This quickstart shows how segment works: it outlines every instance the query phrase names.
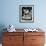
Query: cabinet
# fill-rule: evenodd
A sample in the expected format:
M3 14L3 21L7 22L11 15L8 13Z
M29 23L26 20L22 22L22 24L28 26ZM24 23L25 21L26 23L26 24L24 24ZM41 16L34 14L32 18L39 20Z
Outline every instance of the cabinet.
M45 36L44 38L45 35L44 34L46 33L42 32L3 32L3 40L2 45L5 46L44 46L44 40Z
M28 32L24 33L24 46L44 46L44 33L42 32Z
M4 32L3 35L4 35L3 38L3 46L23 46L23 33L21 32L22 33L18 32Z

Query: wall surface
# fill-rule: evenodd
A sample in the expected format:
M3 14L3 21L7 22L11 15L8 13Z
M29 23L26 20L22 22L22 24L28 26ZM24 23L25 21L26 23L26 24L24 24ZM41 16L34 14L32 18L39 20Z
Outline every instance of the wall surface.
M12 24L17 28L28 28L31 27L29 28L33 27L33 28L37 27L46 28L46 20L45 22L46 18L46 7L45 3L46 5L46 0L28 0L30 1L26 0L0 0L1 7L0 5L1 8L0 11L1 9L0 13L1 11L0 18L0 26L6 26L10 24ZM20 23L19 20L19 5L34 5L34 23Z
M28 0L30 1L26 0L0 0L0 9L1 7L0 12L1 12L0 17L0 28L2 26L3 27L8 26L6 25L12 24L17 28L30 28L28 27L32 28L36 28L39 27L45 29L46 29L46 7L45 3L46 5L46 0ZM34 5L34 23L20 23L19 20L19 5Z
M37 27L42 28L46 33L46 7L45 3L46 5L46 0L0 0L0 32L2 28L6 27L10 24L12 24L16 27L14 28L22 28L20 29L27 28L39 28ZM34 5L34 23L20 23L19 20L19 5Z

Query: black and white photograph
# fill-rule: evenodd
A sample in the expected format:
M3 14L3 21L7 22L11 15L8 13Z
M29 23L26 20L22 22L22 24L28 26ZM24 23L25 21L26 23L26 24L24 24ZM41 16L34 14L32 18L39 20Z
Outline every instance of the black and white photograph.
M34 5L20 5L19 8L19 12L20 18L19 16L20 20L19 18L20 22L34 22Z

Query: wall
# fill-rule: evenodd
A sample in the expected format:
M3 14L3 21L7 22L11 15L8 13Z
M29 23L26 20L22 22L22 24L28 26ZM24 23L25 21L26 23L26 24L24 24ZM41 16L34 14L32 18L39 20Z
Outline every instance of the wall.
M0 22L0 26L2 24L6 26L10 24L12 24L17 28L23 28L36 27L40 27L38 26L46 28L45 24L46 24L45 20L46 18L46 12L45 14L46 10L46 8L45 10L46 6L45 5L46 1L41 0L43 1L39 0L28 0L30 1L26 0L25 1L23 0L1 0L1 9ZM34 23L20 23L19 20L19 5L32 5L33 3L34 7ZM42 15L42 13L43 13L43 14Z
M1 9L0 22L0 26L2 24L6 26L10 24L12 24L17 28L23 28L36 27L42 27L46 28L45 24L46 25L45 19L46 21L46 12L45 14L46 10L46 5L45 7L46 1L41 0L43 1L39 0L28 0L30 1L26 0L25 1L23 0L1 0ZM34 5L34 23L20 23L19 20L19 5Z
M46 7L45 3L46 5L46 0L0 0L0 32L3 26L3 29L5 27L9 25L9 24L13 24L16 28L30 28L28 27L33 28L38 28L36 27L42 28L46 33ZM19 5L32 5L33 3L34 7L34 23L20 23L19 20Z

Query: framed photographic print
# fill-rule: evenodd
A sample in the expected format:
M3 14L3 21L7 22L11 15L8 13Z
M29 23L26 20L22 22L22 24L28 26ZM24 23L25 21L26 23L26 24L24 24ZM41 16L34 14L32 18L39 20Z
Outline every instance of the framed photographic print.
M23 23L35 22L34 21L34 5L20 5L19 8L19 21Z

